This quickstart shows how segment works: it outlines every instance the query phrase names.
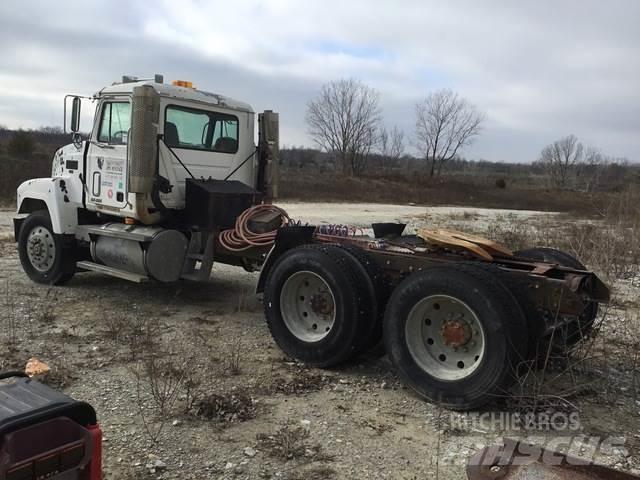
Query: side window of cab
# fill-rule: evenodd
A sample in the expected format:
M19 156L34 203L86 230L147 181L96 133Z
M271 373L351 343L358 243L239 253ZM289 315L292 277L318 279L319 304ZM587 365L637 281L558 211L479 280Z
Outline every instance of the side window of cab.
M114 145L123 145L127 144L129 130L131 126L131 104L127 102L105 102L102 106L102 110L100 120L100 124L98 132L98 142Z
M168 105L165 111L164 141L168 147L176 148L234 154L238 151L239 129L239 121L237 116L216 111L210 111L174 105Z

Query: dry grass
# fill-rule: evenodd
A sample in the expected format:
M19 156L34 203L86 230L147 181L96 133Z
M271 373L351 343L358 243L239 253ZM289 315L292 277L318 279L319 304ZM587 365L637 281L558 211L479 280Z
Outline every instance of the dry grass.
M218 393L210 394L200 399L195 401L191 412L194 416L210 420L214 420L220 423L233 423L246 421L255 418L257 414L257 404L248 392L240 389L225 393Z
M161 338L161 331L159 318L151 317L139 313L125 317L124 327L122 337L128 349L130 360L135 361L148 355L153 353L154 349L158 347L158 343Z
M612 285L621 280L636 282L640 281L640 192L632 191L620 195L593 219L576 221L562 217L550 217L542 223L531 224L528 220L508 219L493 223L485 229L477 232L517 250L533 246L558 248L569 253L582 261L588 267L603 277L605 281Z
M330 460L332 458L322 453L322 448L318 445L309 445L307 441L310 435L308 430L301 426L290 423L283 423L274 433L270 434L261 433L256 436L258 443L260 449L266 452L269 456L285 460L290 460L302 458L317 460Z
M18 304L9 280L6 280L2 293L3 307L2 323L0 325L3 335L3 340L6 346L9 351L17 349L18 343L18 329L19 319Z
M287 476L287 480L331 480L337 477L337 473L335 469L326 466L320 465L322 466L315 466L299 471L295 471L291 473Z
M398 204L414 203L429 205L457 205L469 207L505 208L531 210L569 212L584 215L598 215L598 203L605 203L614 199L619 193L598 192L596 197L592 193L564 190L553 190L540 186L518 185L509 181L509 188L497 188L494 179L480 182L471 177L453 176L442 178L431 178L418 173L408 178L404 176L380 175L358 178L345 177L330 173L321 174L322 181L318 181L319 176L312 172L284 170L281 175L280 192L281 198L285 200L345 202L374 202Z
M239 376L242 372L242 361L248 355L244 348L241 335L237 335L230 339L222 359L222 369L224 374L230 376Z
M299 395L322 390L325 386L330 385L334 381L332 377L328 375L319 373L300 365L295 364L291 372L286 374L282 373L274 373L273 370L267 375L259 381L257 388L258 391L264 394L270 394Z

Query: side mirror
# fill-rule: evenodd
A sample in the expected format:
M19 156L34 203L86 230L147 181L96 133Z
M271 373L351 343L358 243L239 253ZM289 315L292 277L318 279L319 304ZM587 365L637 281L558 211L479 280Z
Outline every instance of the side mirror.
M72 107L70 127L71 132L75 133L79 132L80 126L81 99L77 96L73 98L72 103Z

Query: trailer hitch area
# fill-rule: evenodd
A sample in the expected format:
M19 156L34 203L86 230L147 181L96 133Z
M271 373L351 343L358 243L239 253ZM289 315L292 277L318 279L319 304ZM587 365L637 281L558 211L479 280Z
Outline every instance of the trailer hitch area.
M504 445L487 446L469 459L466 470L468 480L536 480L540 479L559 480L640 480L638 476L623 472L601 465L595 464L588 460L573 457L538 446L528 444L511 439L505 439Z
M585 293L591 300L604 303L608 302L610 299L610 292L607 286L593 273L581 274L568 273L565 277L564 282L569 290L575 293Z

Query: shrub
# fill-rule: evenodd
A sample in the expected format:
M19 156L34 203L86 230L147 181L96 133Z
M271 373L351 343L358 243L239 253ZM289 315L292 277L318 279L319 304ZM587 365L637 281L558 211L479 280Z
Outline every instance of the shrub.
M506 187L506 183L505 179L501 178L500 178L495 181L495 186L500 189L505 189Z

